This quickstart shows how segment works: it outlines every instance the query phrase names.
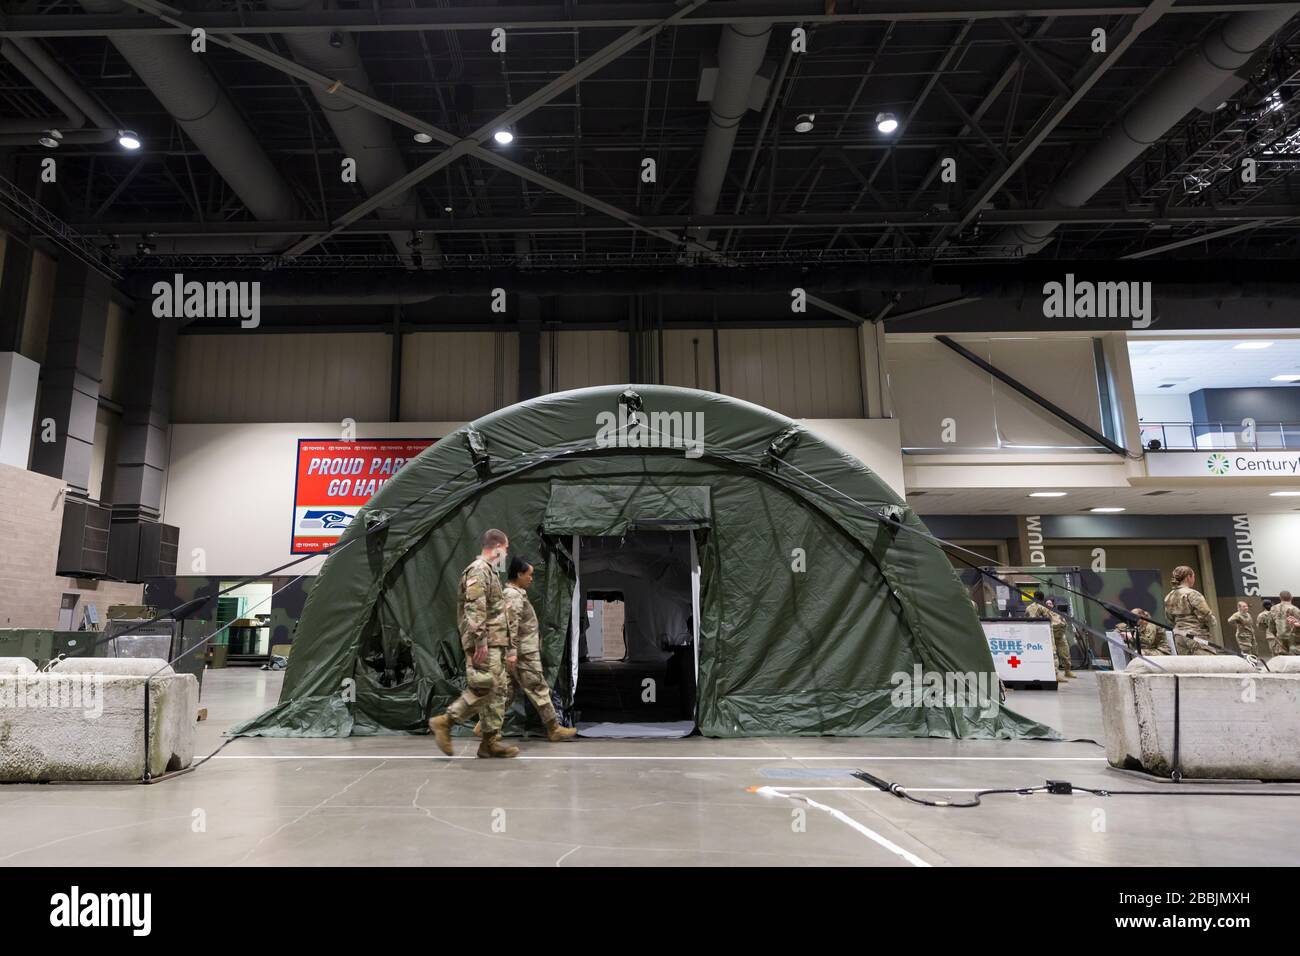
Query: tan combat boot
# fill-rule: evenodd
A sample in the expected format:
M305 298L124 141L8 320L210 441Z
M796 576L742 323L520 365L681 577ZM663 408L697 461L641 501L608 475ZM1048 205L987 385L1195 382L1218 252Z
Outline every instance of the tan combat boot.
M474 724L473 731L474 736L478 737L482 737L482 730L481 719Z
M575 739L577 732L576 728L571 728L562 726L557 719L546 726L547 734L549 742L559 742Z
M450 756L454 753L450 734L452 723L448 715L443 714L429 720L428 725L435 738L436 744L443 753Z
M485 758L512 758L517 756L519 752L517 747L500 743L500 733L485 733L477 751L477 756Z

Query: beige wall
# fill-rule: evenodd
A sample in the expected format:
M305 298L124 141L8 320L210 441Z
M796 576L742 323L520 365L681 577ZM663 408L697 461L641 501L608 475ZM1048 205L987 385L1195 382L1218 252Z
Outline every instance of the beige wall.
M308 423L188 424L172 426L167 482L164 494L163 522L179 526L178 574L244 575L257 573L291 560L290 546L297 439L340 436L338 422ZM806 420L802 423L848 454L858 457L902 496L903 478L896 423L888 420ZM444 437L464 423L451 421L388 423L357 423L355 438L409 438ZM298 566L294 573L316 573L322 560L315 557ZM202 549L203 568L194 567L195 549Z
M518 394L518 336L513 332L423 332L404 335L402 362L400 418L411 420L473 420L497 408L516 403ZM385 412L377 418L388 418Z
M143 586L103 581L79 581L55 576L59 538L62 524L64 483L60 480L0 463L0 540L5 544L0 550L0 627L52 628L57 626L61 597L64 593L77 593L79 597L76 621L80 619L82 605L95 604L102 623L110 605L121 603L141 603Z
M177 574L241 575L258 573L290 560L291 532L298 438L341 438L339 421L253 424L184 424L172 426L162 521L180 527ZM464 422L357 423L355 438L411 438L444 437ZM313 558L298 566L294 573L315 573L323 559ZM196 566L195 549L201 549L202 566Z
M896 416L901 420L903 447L949 450L1019 446L1077 447L1094 445L1092 441L929 336L920 337L902 336L888 340L889 384ZM1005 338L954 336L955 341L1097 430L1101 423L1092 337ZM944 420L953 420L956 442L943 441Z
M791 417L804 418L849 418L863 415L858 331L854 328L812 328L731 330L720 332L721 392L764 406Z
M214 335L182 335L177 342L174 388L173 421L187 423L326 420L338 422L348 417L356 421L381 420L388 417L391 340L383 333L268 334L251 331Z

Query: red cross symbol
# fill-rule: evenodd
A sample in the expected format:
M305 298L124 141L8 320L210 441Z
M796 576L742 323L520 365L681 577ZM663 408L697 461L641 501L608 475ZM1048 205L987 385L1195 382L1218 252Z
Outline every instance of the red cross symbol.
M1020 660L1016 656L1012 655L1012 656L1008 658L1008 663L1013 669L1019 666Z

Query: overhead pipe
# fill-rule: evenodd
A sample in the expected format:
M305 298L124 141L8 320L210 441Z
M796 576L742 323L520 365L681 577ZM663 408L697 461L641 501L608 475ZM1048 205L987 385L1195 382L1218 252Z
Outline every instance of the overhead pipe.
M0 120L0 145L36 145L39 136L49 130L57 130L61 135L61 142L68 144L79 143L97 144L110 141L116 134L116 123L82 88L76 79L60 66L39 43L29 39L17 38L0 41L0 54L25 76L32 85L52 103L61 115L32 118ZM84 129L88 119L98 128Z
M1099 143L1073 164L1038 203L1039 207L1080 208L1192 110L1215 92L1300 10L1300 3L1282 7L1236 14L1226 19L1194 49L1187 52L1145 92ZM1020 248L1025 255L1037 252L1049 244L1059 221L1007 227L993 242L994 247Z
M279 172L202 59L191 52L187 37L176 35L115 34L110 40L140 79L178 123L254 217L262 221L298 218L301 214L290 184ZM118 0L79 0L88 12L102 15L135 12Z
M379 193L407 175L408 169L395 141L389 123L373 112L334 95L329 87L308 83L311 90L344 154L356 160L359 181L368 197ZM351 33L335 32L290 32L282 37L294 60L348 88L367 95L373 95L370 79ZM410 222L428 218L412 189L395 196L374 211L378 219ZM268 0L268 7L276 12L323 15L335 6L325 0ZM398 255L409 256L413 250L408 244L412 237L410 231L395 231L388 234ZM435 238L430 237L431 245L424 253L426 262L436 266L441 257Z
M716 80L710 104L709 124L700 153L692 202L692 215L703 216L715 214L741 122L750 105L750 92L767 51L771 28L771 23L759 24L727 24L722 29L718 47ZM698 229L693 234L702 241L708 230Z

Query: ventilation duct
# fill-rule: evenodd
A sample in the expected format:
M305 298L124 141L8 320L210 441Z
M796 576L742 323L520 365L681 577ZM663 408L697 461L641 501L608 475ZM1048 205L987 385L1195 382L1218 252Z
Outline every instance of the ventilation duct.
M309 84L314 96L345 155L357 161L358 179L368 197L379 193L407 174L408 170L386 120L354 103L331 94L326 87ZM369 77L352 36L348 32L292 32L282 37L292 56L298 63L365 95L373 95ZM380 220L409 221L427 219L412 189L391 198L374 212ZM333 5L321 0L268 0L268 7L275 11L323 16ZM396 231L389 234L396 253L404 256L412 254L410 231ZM441 257L434 239L424 253L425 262L436 266Z
M692 215L706 216L715 214L741 121L748 110L760 108L768 90L768 81L759 75L770 37L770 24L728 24L722 28L718 49L716 70L712 74L706 69L701 78L701 99L708 91L708 81L712 80L709 123L699 160L692 206ZM694 236L702 241L707 230L696 230Z
M1226 19L1194 49L1187 52L1146 91L1100 142L1064 173L1039 204L1040 208L1080 208L1133 161L1191 111L1222 89L1232 76L1300 9L1300 3L1284 7L1237 14ZM1005 229L993 243L998 246L1017 247L1029 255L1049 245L1051 235L1059 226L1060 222L1019 225Z
M268 221L292 220L302 218L290 184L282 177L203 61L203 57L192 54L187 37L176 35L114 35L111 42L141 80L178 123L255 218ZM130 9L118 0L79 0L88 12L101 15L122 13ZM195 252L205 241L185 243L186 251Z

